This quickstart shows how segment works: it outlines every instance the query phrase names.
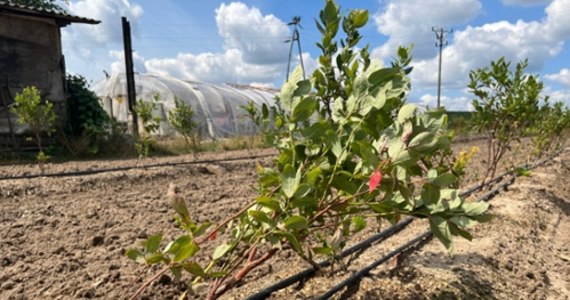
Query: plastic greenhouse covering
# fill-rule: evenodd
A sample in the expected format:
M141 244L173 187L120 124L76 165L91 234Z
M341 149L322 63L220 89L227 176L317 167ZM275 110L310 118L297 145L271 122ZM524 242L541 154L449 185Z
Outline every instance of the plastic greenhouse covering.
M222 84L213 84L190 81L185 81L170 77L144 74L135 74L135 81L136 99L149 102L154 100L155 96L159 95L157 109L153 112L154 116L160 117L160 128L155 134L167 136L177 134L168 122L168 112L175 108L175 98L185 102L193 108L194 112L193 120L198 124L198 132L201 137L216 139L242 135L251 135L257 133L258 129L241 106L248 105L251 100L258 109L264 104L274 105L275 90L245 86ZM93 86L93 90L101 100L103 106L107 113L120 123L130 124L131 114L128 109L126 78L123 72L122 74L114 74L105 80L97 83ZM139 124L139 130L143 127Z

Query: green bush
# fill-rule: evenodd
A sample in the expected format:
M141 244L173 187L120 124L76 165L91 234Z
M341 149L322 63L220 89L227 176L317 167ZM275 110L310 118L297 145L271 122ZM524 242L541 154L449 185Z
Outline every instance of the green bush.
M197 149L199 142L199 136L197 132L197 123L193 121L194 112L191 106L182 101L175 97L175 109L168 112L168 120L171 125L176 131L182 135L185 141L187 149L188 150L191 146L195 149Z
M74 155L95 154L100 152L101 145L109 136L111 129L111 118L102 107L98 97L90 90L87 82L84 77L77 75L68 75L66 80L67 88L67 102L68 112L67 123L63 129L63 143L70 152Z
M37 159L40 167L43 172L43 164L49 157L44 154L42 142L42 133L46 133L49 135L54 132L56 123L57 117L53 109L53 104L48 101L42 101L39 90L33 86L22 89L24 90L16 95L14 105L10 108L11 112L16 114L18 118L18 122L29 126L32 131L39 149Z
M380 226L382 221L398 222L402 216L409 215L428 220L432 231L447 249L452 250L452 236L472 237L466 228L477 223L490 220L487 210L489 204L463 201L453 186L458 180L449 170L454 166L440 165L439 156L448 152L450 146L446 115L441 111L432 111L420 114L414 105L404 103L410 84L407 76L411 59L408 49L399 49L398 58L390 68L369 60L367 48L356 48L361 37L357 31L367 23L368 11L352 10L344 19L340 14L340 8L331 0L327 0L317 25L322 34L320 65L309 80L303 80L301 68L296 69L282 88L275 115L270 116L275 125L272 140L279 153L272 167L258 167L258 196L229 218L217 224L195 222L185 202L172 186L168 195L177 215L176 221L183 233L161 248L162 234L152 236L143 243L142 249L130 249L125 253L129 258L147 265L164 264L163 272L170 270L177 278L185 271L194 277L193 284L207 279L211 283L207 299L215 299L234 287L252 270L264 263L280 250L290 248L302 259L318 268L315 260L319 257L333 259L342 250L350 236L369 226ZM205 243L215 243L214 251L197 258ZM342 25L346 38L339 42L334 39ZM225 230L230 231L227 239L217 239L218 233Z
M153 112L157 109L158 105L159 95L155 95L152 101L148 102L144 101L141 99L138 101L135 107L135 111L140 121L143 126L143 132L138 141L135 145L137 151L140 157L148 157L152 148L153 143L155 142L151 135L160 128L160 117L153 117Z
M477 131L486 135L488 152L487 163L487 169L483 181L494 176L499 162L510 147L513 141L518 141L536 124L539 113L539 103L543 86L539 80L538 76L524 73L529 61L518 62L513 72L510 68L510 63L501 58L499 60L490 62L492 66L471 71L469 76L471 81L468 86L471 92L477 97L472 102L475 109L472 123Z

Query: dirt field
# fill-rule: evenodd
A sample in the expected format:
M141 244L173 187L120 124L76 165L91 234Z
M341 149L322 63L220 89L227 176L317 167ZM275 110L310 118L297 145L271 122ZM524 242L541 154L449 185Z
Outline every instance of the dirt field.
M164 232L167 239L178 233L170 222L173 213L164 197L168 184L174 182L180 187L194 216L201 220L218 221L238 210L244 203L253 198L256 180L255 167L257 163L267 165L271 163L271 157L261 159L128 170L83 176L23 179L0 181L0 299L120 299L128 285L142 268L124 257L124 250L135 246L152 233ZM337 296L343 299L411 299L434 298L445 299L569 299L570 295L570 179L570 148L557 159L534 171L532 177L518 179L508 192L493 200L493 211L498 217L492 223L480 225L474 229L476 238L471 242L457 240L454 256L449 256L437 242L433 241L398 265L392 262ZM397 236L352 259L347 271L324 272L300 286L294 286L273 295L273 299L305 299L317 296L359 268L425 229L427 224L416 222ZM268 264L253 272L245 284L223 298L241 299L255 291L307 267L290 253L283 252ZM47 172L59 172L136 165L134 160L73 162L49 165ZM176 299L185 284L164 276L144 293L142 299ZM273 154L272 150L255 150L203 155L197 159L216 159L264 154ZM1 177L37 173L37 166L0 166ZM147 159L143 164L190 161L192 157ZM524 159L524 155L518 152L511 155L510 163ZM476 161L470 174L481 173L481 161ZM456 149L469 149L474 143L459 144ZM367 237L364 233L354 238L354 242Z

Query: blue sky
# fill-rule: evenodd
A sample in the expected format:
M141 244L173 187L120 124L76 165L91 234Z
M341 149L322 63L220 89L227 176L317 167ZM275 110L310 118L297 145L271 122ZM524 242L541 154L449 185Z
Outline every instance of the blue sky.
M279 87L285 78L289 46L283 42L291 36L291 28L286 25L294 16L300 16L303 28L300 32L304 63L310 71L316 69L319 51L315 44L320 38L313 22L325 1L315 0L245 0L241 1L143 0L72 0L67 7L71 13L101 20L101 25L87 25L73 24L63 30L63 45L68 71L83 75L93 82L104 79L103 69L110 73L124 71L120 17L125 16L130 20L133 33L132 41L135 52L135 71L161 74L189 80L251 84ZM413 88L408 101L434 107L437 93L437 50L432 26L453 28L454 32L448 36L448 43L443 52L443 103L449 110L469 110L471 97L466 88L469 70L489 65L490 61L505 56L514 63L525 58L530 59L528 71L540 75L546 86L545 93L570 105L570 24L566 17L570 12L570 0L430 0L380 0L376 1L352 0L337 0L344 13L353 8L369 9L370 21L362 31L364 38L361 45L369 44L374 57L388 64L399 45L414 45L414 70L411 75Z

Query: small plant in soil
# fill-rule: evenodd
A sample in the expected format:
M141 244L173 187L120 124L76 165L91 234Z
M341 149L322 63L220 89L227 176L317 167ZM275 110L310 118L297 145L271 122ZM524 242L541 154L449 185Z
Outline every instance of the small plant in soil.
M439 156L449 153L450 142L446 116L443 111L430 111L420 114L414 105L405 103L410 84L407 76L411 71L409 49L399 48L397 60L387 67L369 59L368 46L356 48L361 36L358 30L368 22L368 11L352 10L343 18L335 1L327 0L316 24L322 35L320 66L308 80L303 80L301 68L297 68L283 86L272 119L273 129L268 133L279 153L272 167L258 166L258 196L236 213L219 223L197 222L195 213L188 210L186 203L172 186L168 194L176 215L177 223L184 233L162 246L162 235L151 236L143 245L142 249L130 249L126 254L129 258L147 265L161 264L165 267L152 278L169 271L178 277L187 272L192 278L192 284L209 282L208 299L216 299L237 285L253 270L284 249L292 249L300 259L315 267L319 258L334 259L351 236L369 226L379 226L384 219L396 224L405 215L427 219L435 236L451 251L453 235L472 239L466 228L476 223L490 220L486 203L465 202L453 186L458 180L450 171L453 166ZM215 245L212 253L201 253L207 242ZM151 281L147 281L132 296L138 296ZM345 36L341 41L334 40L341 28ZM227 238L219 237L223 232Z
M488 152L487 163L487 170L483 178L483 184L488 179L494 177L498 165L501 160L514 141L520 142L520 138L531 128L535 126L539 112L539 103L543 86L538 77L525 73L525 68L529 65L527 60L518 63L512 72L511 64L501 57L499 60L490 62L492 66L471 71L470 76L471 81L468 86L470 90L477 98L472 101L475 110L472 121L476 129L486 135Z
M197 132L197 123L193 119L194 115L194 111L190 105L179 99L175 97L175 109L169 111L168 116L168 120L171 126L179 133L183 136L186 146L187 152L190 148L197 149L199 142L199 136Z
M39 90L33 86L23 88L23 91L15 96L15 104L10 108L11 112L16 114L18 118L18 122L29 126L32 132L38 147L39 151L36 159L42 172L44 171L44 165L49 158L43 151L42 142L42 133L46 133L49 135L54 132L57 117L53 109L53 104L48 101L42 101Z
M160 118L153 116L153 112L157 109L158 105L159 95L155 95L152 101L149 102L141 100L138 101L135 107L135 111L140 119L143 126L143 133L138 141L135 146L140 158L145 158L149 156L153 141L152 134L158 130L160 126Z

